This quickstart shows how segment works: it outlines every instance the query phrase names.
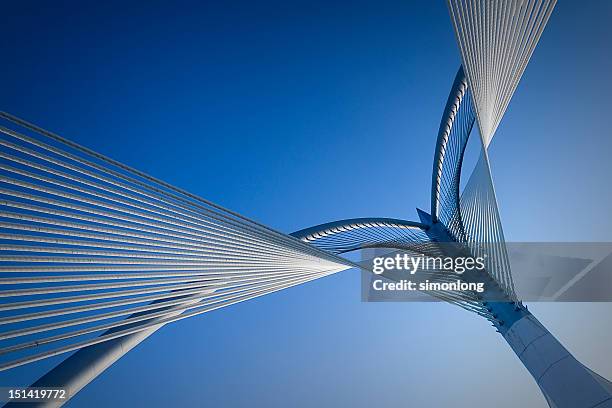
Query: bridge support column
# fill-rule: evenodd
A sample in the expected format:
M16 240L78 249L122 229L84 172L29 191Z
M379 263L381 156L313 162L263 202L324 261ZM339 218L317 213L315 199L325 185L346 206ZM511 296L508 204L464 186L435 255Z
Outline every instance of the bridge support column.
M86 347L79 350L63 361L31 385L31 387L52 388L62 388L67 390L68 398L62 401L26 402L10 402L4 405L3 408L55 408L60 407L73 397L84 387L96 378L114 363L147 338L162 327L164 323L157 325L135 333ZM164 318L180 315L183 311L175 311L158 318L150 319L151 324ZM135 323L108 330L103 335L127 329L139 323ZM202 299L193 299L184 303L184 305L196 303ZM142 312L129 316L132 317L145 315L151 312ZM164 303L163 299L152 303ZM214 290L209 290L204 293L212 293Z
M570 353L531 313L527 312L523 317L516 321L502 334L513 350L536 381L552 408L612 408L612 383L590 370L576 359Z

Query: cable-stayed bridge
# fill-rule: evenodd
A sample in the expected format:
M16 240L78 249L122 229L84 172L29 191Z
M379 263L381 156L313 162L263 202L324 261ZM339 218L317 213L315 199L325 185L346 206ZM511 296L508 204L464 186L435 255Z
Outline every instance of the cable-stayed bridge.
M0 113L0 211L2 251L0 257L0 371L66 353L72 354L32 386L37 387L63 387L73 395L139 343L165 325L359 266L342 255L369 247L441 252L441 243L459 243L476 256L487 250L486 271L462 274L463 281L488 280L486 293L441 291L431 294L488 319L506 340L534 378L552 407L612 407L612 388L609 382L579 363L525 307L515 292L492 180L487 150L556 2L548 0L450 0L448 4L462 59L443 112L433 161L430 214L419 210L419 222L384 218L345 219L317 226L286 235L6 113ZM476 123L481 134L479 159L464 188L460 189L465 149ZM443 282L458 277L443 271L430 271L431 279Z

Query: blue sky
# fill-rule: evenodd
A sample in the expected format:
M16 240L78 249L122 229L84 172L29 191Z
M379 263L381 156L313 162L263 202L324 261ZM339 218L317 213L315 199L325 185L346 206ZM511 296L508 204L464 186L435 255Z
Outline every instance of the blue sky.
M434 142L444 104L460 61L445 2L205 2L92 3L23 1L5 5L2 32L3 66L2 109L284 232L340 218L376 216L416 219L415 207L428 208ZM525 405L544 406L535 384L504 342L484 320L444 304L361 304L358 273L349 272L166 327L134 350L81 392L68 406L253 406L405 406L408 399L415 406L473 406L489 396L501 406L516 406L506 399L520 397ZM612 88L610 51L612 5L605 1L559 2L492 144L491 162L507 240L611 241L612 222L609 216L612 137L608 124ZM597 355L609 352L612 335L597 324L612 311L608 305L533 305L531 309L577 356L601 374L612 378L612 365ZM26 384L60 360L56 359L0 374L0 384Z

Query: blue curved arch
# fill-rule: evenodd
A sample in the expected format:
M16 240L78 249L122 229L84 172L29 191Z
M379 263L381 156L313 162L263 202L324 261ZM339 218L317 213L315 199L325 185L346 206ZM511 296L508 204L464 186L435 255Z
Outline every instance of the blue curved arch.
M334 254L340 254L368 247L405 248L409 244L423 243L431 241L427 233L429 226L419 222L388 218L354 218L335 221L314 226L289 234L303 241Z
M461 65L455 77L444 111L439 129L433 163L431 197L431 213L432 223L441 222L457 238L461 240L463 228L459 207L460 197L460 179L465 149L476 118L475 112L472 105L470 92L465 74Z

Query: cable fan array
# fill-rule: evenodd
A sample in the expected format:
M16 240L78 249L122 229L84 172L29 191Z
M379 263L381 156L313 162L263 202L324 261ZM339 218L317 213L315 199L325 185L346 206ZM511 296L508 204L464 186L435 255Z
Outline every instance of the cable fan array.
M483 145L487 148L503 116L557 1L555 0L448 0L448 6L469 84L473 94Z
M5 113L0 116L10 127L0 126L0 357L0 371L193 316L300 284L353 267L353 263L264 226Z
M485 257L486 269L492 276L512 301L519 302L515 290L504 235L500 218L487 155L485 151L482 151L479 159L462 194L460 203L462 221L468 247L475 257Z

